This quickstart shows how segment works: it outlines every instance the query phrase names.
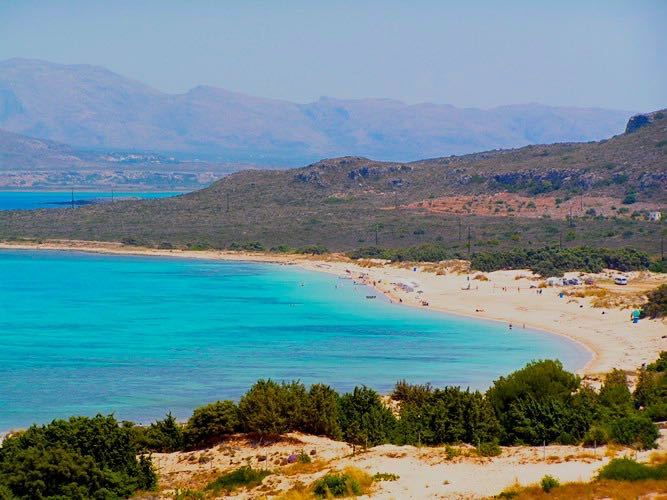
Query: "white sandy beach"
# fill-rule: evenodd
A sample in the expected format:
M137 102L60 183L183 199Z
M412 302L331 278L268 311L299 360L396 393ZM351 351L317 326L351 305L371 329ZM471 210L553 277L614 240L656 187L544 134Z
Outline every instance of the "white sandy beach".
M531 328L565 336L586 347L591 353L591 360L579 370L581 374L594 375L616 368L633 371L642 364L653 361L661 350L667 350L667 321L663 320L641 320L637 325L630 322L630 309L593 307L591 297L558 296L561 291L571 292L580 291L585 287L548 287L537 293L540 281L528 271L498 271L490 273L468 273L440 268L437 274L433 265L395 265L355 262L338 255L323 257L220 251L194 251L153 249L101 242L69 241L51 241L42 243L26 243L8 242L0 243L0 249L30 249L80 251L110 254L178 257L183 258L251 261L297 265L305 269L349 277L374 287L397 304L503 322L515 329ZM610 283L613 272L594 276L595 280L613 293L626 293L633 296L667 282L667 275L644 273L627 273L630 277L630 287L617 287ZM483 276L485 280L475 279L478 275Z

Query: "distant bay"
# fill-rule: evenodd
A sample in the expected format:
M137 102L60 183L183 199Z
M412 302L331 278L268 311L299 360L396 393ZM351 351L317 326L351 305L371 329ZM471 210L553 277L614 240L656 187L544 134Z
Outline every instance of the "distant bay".
M121 191L117 192L67 191L0 191L0 210L17 210L77 207L90 204L117 201L124 199L143 199L168 197L183 194L183 192L164 191L160 192L129 192Z
M219 399L236 399L258 378L327 383L344 392L361 383L387 393L398 379L484 389L496 378L539 358L559 358L571 371L583 366L591 357L583 347L562 337L525 329L508 330L506 324L459 317L391 304L381 296L369 301L369 290L348 280L291 266L253 263L102 255L71 252L1 250L0 263L0 432L75 414L113 413L120 419L148 422L170 411L179 418L187 418L194 407Z

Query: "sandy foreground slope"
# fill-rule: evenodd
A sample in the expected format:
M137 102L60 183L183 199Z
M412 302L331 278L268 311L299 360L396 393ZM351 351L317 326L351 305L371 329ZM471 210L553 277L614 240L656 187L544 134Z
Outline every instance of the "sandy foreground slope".
M449 265L396 265L373 262L356 262L339 255L318 257L240 252L164 250L127 246L120 244L77 241L50 241L42 243L0 242L0 249L72 250L113 254L270 262L287 265L297 265L305 269L343 276L374 287L397 304L504 322L514 329L532 328L568 337L591 350L591 360L579 371L584 374L600 374L616 368L632 371L642 364L654 360L660 351L667 350L667 322L663 320L642 320L637 324L631 323L629 306L641 303L645 292L667 282L667 274L627 273L631 283L626 287L613 285L614 271L591 276L596 286L538 288L543 281L528 271L498 271L490 273L467 272L464 262L454 262ZM593 307L594 297L576 297L587 292L603 291L606 295L607 307ZM623 303L626 308L616 307L614 303ZM560 298L561 291L567 294Z
M372 475L380 472L398 475L396 481L379 481L375 483L370 497L380 499L476 498L495 495L516 483L526 486L537 483L547 474L557 478L562 482L589 481L612 458L627 455L642 461L648 460L652 452L637 452L628 449L614 450L601 447L594 450L575 446L515 447L504 448L500 456L492 458L477 457L471 447L457 447L461 455L448 458L447 447L423 448L408 446L383 445L352 455L352 448L346 444L325 438L293 433L279 441L263 445L240 436L213 448L200 451L154 454L153 459L160 475L160 492L156 498L169 498L178 489L200 489L223 472L245 465L274 471L260 486L248 491L241 489L234 492L234 498L277 498L299 482L308 486L328 472L354 466ZM303 452L311 455L313 462L307 466L286 463L287 456ZM665 434L660 441L660 449L665 450Z

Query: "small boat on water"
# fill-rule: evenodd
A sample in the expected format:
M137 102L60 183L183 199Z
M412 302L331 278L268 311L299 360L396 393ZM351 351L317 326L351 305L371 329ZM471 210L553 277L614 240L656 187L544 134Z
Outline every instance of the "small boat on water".
M376 297L376 295L368 295L367 294L366 299L375 299Z

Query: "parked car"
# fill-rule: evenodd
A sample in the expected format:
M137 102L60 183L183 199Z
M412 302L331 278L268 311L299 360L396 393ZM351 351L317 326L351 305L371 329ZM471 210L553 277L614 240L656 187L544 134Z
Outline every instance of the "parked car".
M620 285L627 285L628 283L628 278L624 276L616 276L614 280L615 284Z

